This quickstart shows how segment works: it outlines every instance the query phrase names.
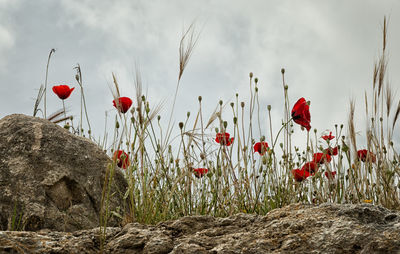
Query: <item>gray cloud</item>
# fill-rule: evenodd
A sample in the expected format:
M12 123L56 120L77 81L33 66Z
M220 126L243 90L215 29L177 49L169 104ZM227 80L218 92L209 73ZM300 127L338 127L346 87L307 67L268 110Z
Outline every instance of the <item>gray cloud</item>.
M111 71L118 75L123 95L134 97L134 65L139 64L148 98L154 103L166 99L163 117L168 117L178 73L178 48L181 31L196 19L197 31L201 31L201 35L185 74L179 91L175 120L183 121L187 111L196 112L198 95L203 96L204 111L208 114L213 110L219 99L226 101L234 98L235 93L239 93L240 99L245 101L249 98L248 73L252 70L259 79L260 99L262 120L265 124L266 105L271 104L273 108L274 130L278 129L283 113L283 96L280 69L285 68L291 104L302 96L311 101L312 126L321 131L333 128L334 124L347 123L348 100L353 97L357 100L358 127L364 124L362 103L364 90L371 88L373 62L379 52L381 44L381 26L384 15L390 15L389 40L390 60L389 79L395 88L400 79L400 73L396 71L400 65L400 35L398 31L400 3L395 1L250 1L246 3L237 1L200 1L189 3L185 1L40 1L11 1L1 0L0 5L0 25L1 109L1 116L17 112L31 114L37 89L44 80L47 55L51 48L57 49L50 66L49 85L65 83L76 87L74 67L78 62L82 68L89 113L97 135L102 135L104 122L104 111L112 109L112 97L107 84L111 82ZM79 115L79 97L77 92L66 102L72 114ZM49 112L61 108L61 102L48 90ZM296 127L295 141L304 142L304 134ZM225 116L229 120L232 116L227 112Z

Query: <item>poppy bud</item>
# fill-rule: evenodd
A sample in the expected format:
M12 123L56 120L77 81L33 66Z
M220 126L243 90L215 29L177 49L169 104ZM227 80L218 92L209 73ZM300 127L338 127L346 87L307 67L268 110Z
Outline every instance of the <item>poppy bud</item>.
M241 102L241 106L242 108L246 105L245 104L244 102Z
M257 85L258 82L258 78L254 78L256 79L254 80Z
M120 122L116 121L116 126L115 126L118 130L119 126L119 123Z
M145 96L143 94L141 98L142 98L142 101L145 101Z
M266 157L262 157L262 162L264 165L267 164L267 158Z
M257 94L258 90L258 87L255 87L255 91Z
M79 83L79 75L77 73L75 76L75 78Z
M217 133L219 133L219 130L216 126L215 131Z
M183 122L179 122L179 128L182 130L184 126L184 123Z
M271 111L271 107L272 109L271 105L267 105L268 112L269 111Z
M191 117L190 116L190 111L188 111L187 114L187 118Z
M250 79L251 78L253 77L253 73L251 71L249 74Z
M198 101L201 102L202 100L202 96L198 96Z
M286 90L288 90L288 85L285 85L284 88Z
M232 101L230 104L232 108L234 107L234 103Z
M226 128L228 123L226 122L228 121L224 121L223 123L225 130Z
M159 120L160 122L161 117L159 114L157 117L158 122Z
M203 161L206 157L207 156L203 153L200 153L200 157Z
M233 120L234 124L237 124L237 117L234 117Z
M221 101L220 99L219 104L222 105L223 103L222 99Z
M285 69L283 67L281 70L282 75L283 74L285 73Z
M238 97L238 93L236 93L236 97Z

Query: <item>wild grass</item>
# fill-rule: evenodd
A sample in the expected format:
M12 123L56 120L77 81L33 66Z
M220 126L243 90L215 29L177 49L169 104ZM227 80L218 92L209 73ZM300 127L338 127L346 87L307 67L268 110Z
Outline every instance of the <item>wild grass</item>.
M136 69L134 105L126 114L116 110L115 121L109 153L112 158L115 151L122 150L127 153L130 164L126 169L119 168L116 158L109 166L104 184L101 225L105 228L109 216L115 215L123 219L123 223L136 222L153 224L165 220L194 215L228 216L237 213L250 213L265 214L273 209L299 202L318 204L324 202L347 203L371 203L392 209L400 209L399 180L400 172L399 157L394 145L393 135L400 112L400 101L395 105L395 95L386 77L387 63L386 43L387 39L387 22L385 17L383 25L383 47L374 66L371 92L365 91L366 132L359 136L354 122L355 102L351 100L347 125L325 126L331 129L335 138L325 142L316 129L303 130L294 122L291 114L293 103L289 101L289 88L285 81L285 70L281 69L284 106L282 119L271 119L271 105L260 104L258 80L253 73L249 73L249 102L240 101L237 93L234 100L226 103L219 101L213 113L207 117L203 114L202 97L198 97L198 110L193 114L188 112L186 119L173 125L175 104L182 76L198 39L192 26L183 34L179 49L179 64L178 79L167 128L162 123L160 113L163 103L152 105L143 93L140 71ZM127 206L123 212L110 211L107 203L110 196L113 175L116 170L123 170L129 186L122 198ZM291 170L301 167L312 159L314 153L327 151L334 148L338 148L338 154L332 157L332 161L321 164L315 174L302 181L295 181ZM306 149L300 150L292 140L293 132L303 132L306 141ZM234 139L230 146L215 142L217 133L229 133ZM255 143L263 141L269 143L269 149L262 155L253 151ZM113 73L113 85L111 89L115 100L121 97L117 78ZM260 117L263 113L268 116L269 129L262 128ZM365 148L370 153L364 161L360 160L357 151ZM271 127L273 121L282 121L282 127L275 133ZM196 173L197 168L208 169L207 173L201 176ZM100 146L104 149L108 140L105 136ZM324 175L336 171L336 176L329 178ZM366 143L367 147L360 147L358 143ZM171 137L174 130L179 135ZM83 79L79 76L78 83Z

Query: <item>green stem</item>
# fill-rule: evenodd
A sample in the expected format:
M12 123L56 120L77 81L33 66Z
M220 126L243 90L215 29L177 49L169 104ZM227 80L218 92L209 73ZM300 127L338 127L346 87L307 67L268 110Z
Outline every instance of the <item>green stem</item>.
M278 132L278 133L273 144L272 148L273 150L275 146L278 138L281 132L293 119L294 118L290 118L289 121L282 125L282 126Z

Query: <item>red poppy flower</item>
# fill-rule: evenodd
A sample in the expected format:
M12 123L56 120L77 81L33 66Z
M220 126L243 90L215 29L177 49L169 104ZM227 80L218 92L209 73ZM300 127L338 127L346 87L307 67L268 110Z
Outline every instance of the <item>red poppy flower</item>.
M68 85L59 85L57 86L53 86L52 89L55 94L61 99L63 100L68 98L74 89L74 87L70 89Z
M230 146L233 142L234 138L230 138L229 139L230 135L229 133L217 133L216 136L215 142L216 140L216 142L221 144L222 145Z
M316 163L322 164L326 162L327 163L329 163L331 160L331 156L327 154L321 153L314 153L313 157L313 161Z
M202 177L206 174L208 173L208 169L206 168L197 168L192 171L194 171L194 175L198 178Z
M310 174L308 171L305 170L295 169L291 171L293 175L295 180L298 182L300 182L304 180L311 175Z
M325 140L331 140L335 138L335 136L331 135L332 133L331 131L329 135L325 135L321 137Z
M326 171L325 174L325 175L328 179L333 180L334 179L336 174L338 173L335 171L330 172Z
M113 156L113 160L116 160L118 167L126 169L130 164L128 156L128 154L121 150L116 150L118 151L115 151ZM121 158L122 157L124 158Z
M324 153L325 153L331 156L334 155L332 156L338 155L338 147L330 148L330 147L326 149L325 148Z
M120 110L121 113L126 113L128 111L132 104L132 100L130 98L126 97L122 97L118 98L118 107L115 101L114 99L113 102L113 106Z
M292 110L291 114L294 121L296 123L307 129L308 132L311 129L310 120L311 119L309 110L309 106L304 98L300 98L295 104Z
M357 151L357 153L358 159L364 162L368 160L370 160L372 162L376 162L376 157L374 153L367 151L369 150L364 149L362 150Z
M318 164L316 162L312 161L305 163L301 169L302 170L309 172L312 176L313 175L318 171Z
M254 146L254 152L258 152L260 155L264 155L268 149L268 143L266 142L257 142Z

